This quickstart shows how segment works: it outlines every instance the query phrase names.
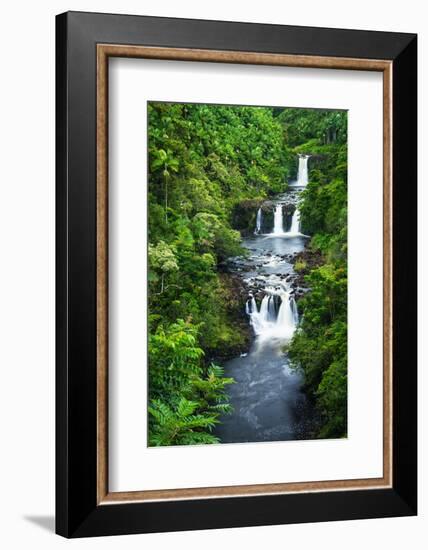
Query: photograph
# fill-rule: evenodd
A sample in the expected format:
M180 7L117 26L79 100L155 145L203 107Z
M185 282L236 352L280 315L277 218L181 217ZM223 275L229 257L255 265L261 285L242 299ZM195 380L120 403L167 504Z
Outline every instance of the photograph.
M148 447L347 438L347 334L347 233L348 111L299 107L259 106L149 101L147 106L148 164Z
M219 550L235 549L363 550L379 546L388 550L421 550L428 530L428 476L420 475L426 446L428 376L419 376L428 359L426 270L428 193L420 172L427 155L419 139L428 125L428 109L420 109L428 65L428 22L421 2L330 2L224 1L67 2L7 2L2 7L3 73L1 127L3 134L1 230L1 328L1 460L0 547L6 550L63 550L76 539L74 550Z

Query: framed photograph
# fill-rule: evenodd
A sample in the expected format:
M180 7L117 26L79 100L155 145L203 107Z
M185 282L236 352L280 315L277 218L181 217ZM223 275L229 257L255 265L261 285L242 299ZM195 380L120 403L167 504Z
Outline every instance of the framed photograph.
M74 537L415 515L417 510L416 387L416 93L417 37L409 34L68 12L57 16L57 413L57 534Z

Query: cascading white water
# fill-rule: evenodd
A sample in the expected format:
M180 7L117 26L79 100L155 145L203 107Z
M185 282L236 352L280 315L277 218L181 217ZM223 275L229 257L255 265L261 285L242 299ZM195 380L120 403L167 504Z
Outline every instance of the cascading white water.
M254 297L252 295L251 297L246 303L246 314L250 315L256 312L257 312L257 305Z
M311 155L299 155L298 174L296 184L299 186L306 186L308 182L308 160L310 156Z
M293 315L294 321L295 326L297 326L299 322L299 318L297 305L293 297L291 297L290 300L291 306L293 311Z
M259 234L261 230L262 220L262 210L260 207L257 212L256 223L256 228L254 232L255 235Z
M283 234L284 230L283 229L283 205L281 204L277 204L275 208L274 215L274 223L273 234Z
M277 315L276 313L275 296L271 296L269 297L268 306L268 320L271 322L275 321Z
M283 340L287 340L291 338L298 323L298 315L296 303L289 290L282 290L267 294L263 297L259 311L253 296L246 302L246 312L250 317L250 322L257 337L261 339L269 339L274 338ZM281 304L277 313L275 302L275 296L281 296Z
M278 314L277 321L277 325L281 327L286 331L292 333L296 325L296 318L295 313L297 309L295 302L293 297L291 297L289 291L284 294L282 298L282 302Z
M290 229L284 233L283 220L283 204L277 204L274 211L274 225L273 230L271 234L273 236L282 236L286 237L301 236L300 229L300 211L297 205L294 211L292 217ZM257 231L254 232L257 234Z
M300 212L298 206L296 206L294 213L293 213L291 225L290 229L288 233L293 234L299 234L300 232Z

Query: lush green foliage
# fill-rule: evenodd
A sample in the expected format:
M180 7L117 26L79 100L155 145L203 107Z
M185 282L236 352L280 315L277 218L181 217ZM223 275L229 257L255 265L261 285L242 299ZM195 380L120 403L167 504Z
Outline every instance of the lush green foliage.
M272 109L208 105L151 103L149 109L149 350L150 445L164 445L217 442L210 432L221 414L230 410L223 387L232 381L224 378L219 367L211 365L209 357L229 354L245 346L249 334L236 321L235 305L242 311L242 304L237 304L224 276L219 273L218 265L228 257L243 253L240 243L240 233L231 227L232 213L236 205L242 200L263 198L283 190L287 173L286 150L283 146L283 125L275 117Z
M302 232L313 235L309 247L321 250L323 264L311 270L306 270L304 261L297 262L296 267L306 274L306 281L311 290L298 304L303 313L301 325L288 348L291 360L304 371L306 389L315 398L321 417L320 437L345 437L347 432L347 151L346 112L326 112L313 123L314 113L308 110L307 114L301 113L296 131L291 117L290 129L295 137L295 150L312 154L309 183L303 194L301 209ZM316 131L316 137L311 137L310 126ZM301 143L304 138L311 138L305 143ZM290 115L283 120L290 121Z
M251 208L253 217L261 200L285 190L287 180L295 176L297 152L308 152L314 155L310 180L301 209L304 229L313 235L312 245L322 251L326 264L306 275L313 291L301 302L304 310L304 321L290 348L293 360L304 372L308 389L315 397L324 419L321 435L343 435L346 429L346 349L346 114L334 111L186 104L149 103L149 158L148 221L149 237L149 445L181 445L218 442L212 431L221 414L230 412L225 389L233 380L225 378L222 369L212 363L213 357L228 356L245 347L249 335L237 319L242 310L221 267L226 258L244 253L236 227L243 228L237 217ZM306 273L303 261L299 268Z
M181 319L165 328L162 324L158 324L157 329L149 335L150 395L149 444L154 446L163 445L179 445L217 442L217 438L209 433L218 421L219 415L227 413L231 410L225 390L226 385L233 383L232 379L223 377L223 370L219 367L211 364L207 369L203 368L203 350L197 345L198 327Z

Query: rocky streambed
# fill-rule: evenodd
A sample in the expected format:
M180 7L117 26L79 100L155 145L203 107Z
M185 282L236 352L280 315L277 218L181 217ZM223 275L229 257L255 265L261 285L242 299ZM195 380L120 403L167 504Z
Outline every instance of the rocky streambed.
M222 443L269 441L283 441L299 439L311 439L315 434L316 414L303 389L303 380L300 372L290 367L288 356L284 350L298 325L298 301L308 290L300 273L295 271L294 264L304 252L308 238L300 232L298 204L300 190L293 189L273 200L264 203L256 210L254 231L242 241L247 255L228 259L227 270L233 278L239 278L239 296L242 301L242 308L253 336L250 346L238 356L224 362L225 374L234 378L236 383L228 387L228 394L235 412L222 418L215 431ZM264 216L264 210L269 210L269 217Z

